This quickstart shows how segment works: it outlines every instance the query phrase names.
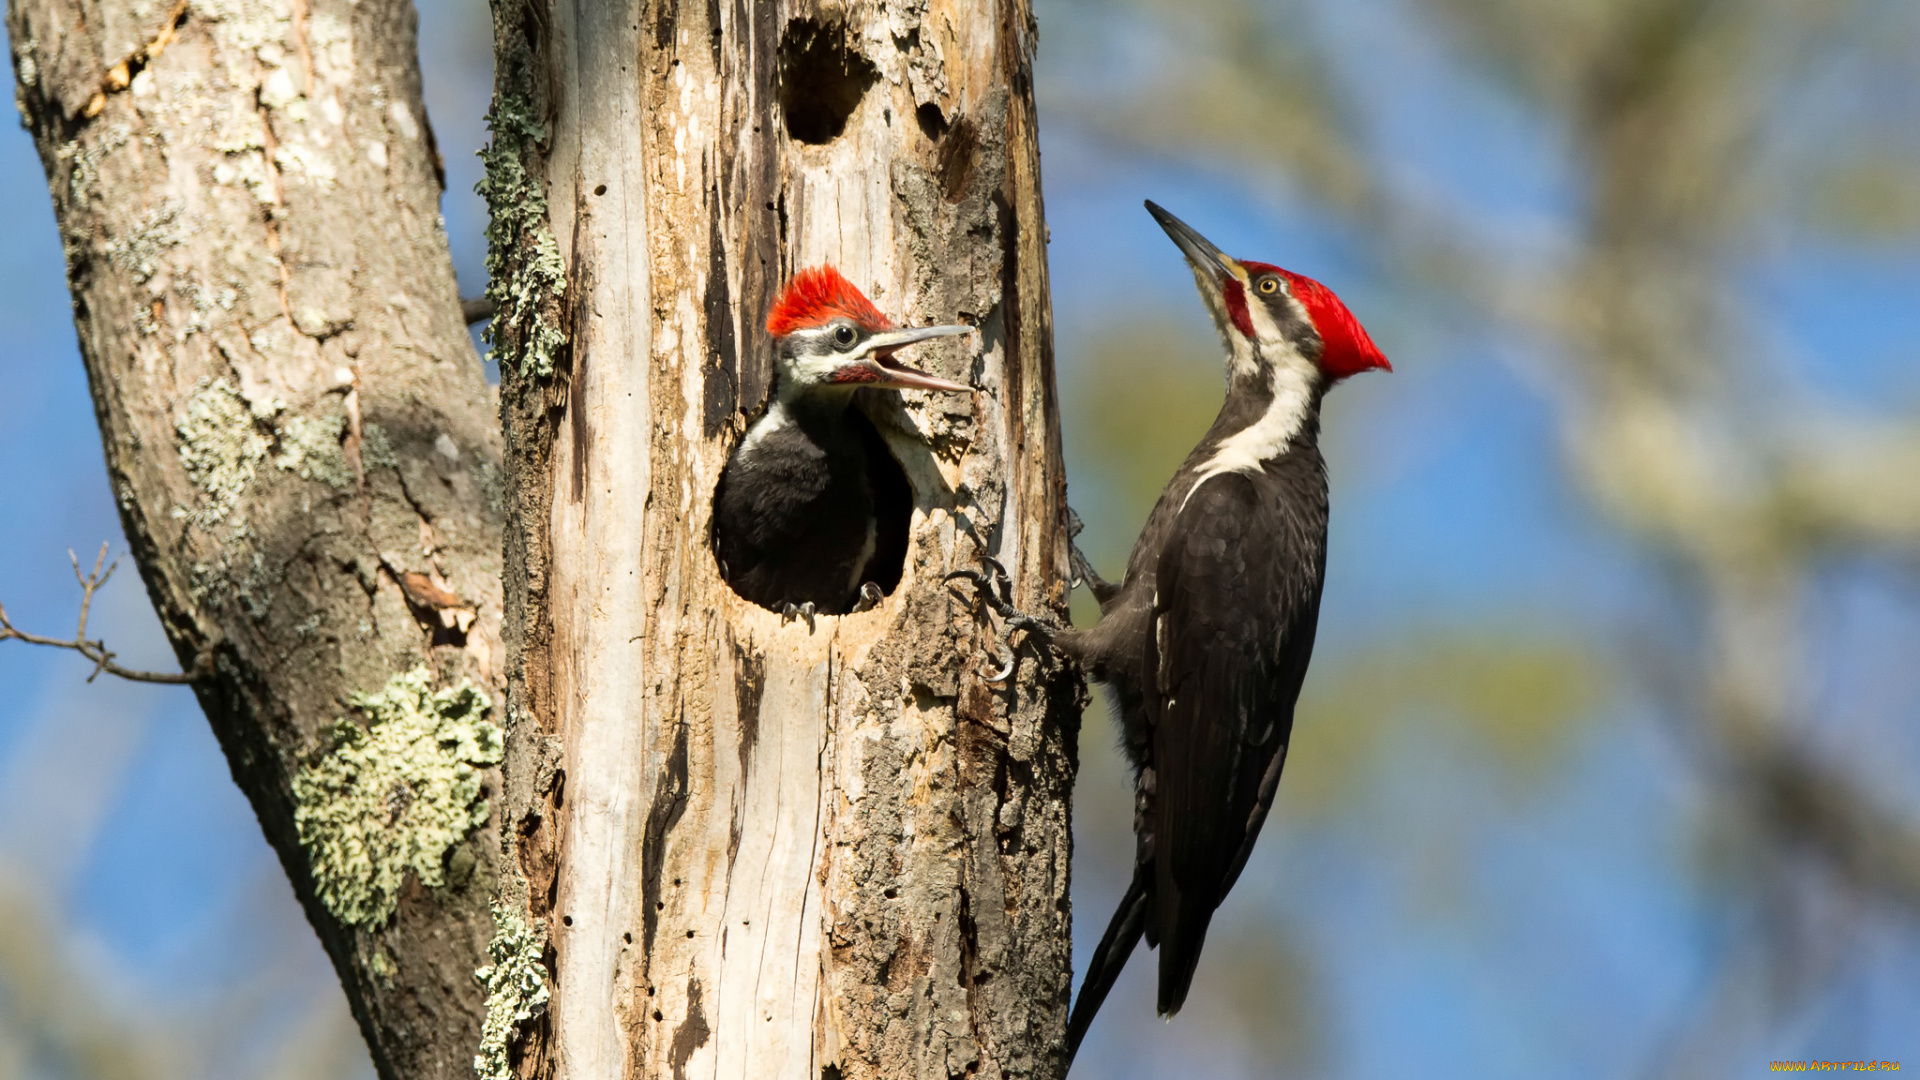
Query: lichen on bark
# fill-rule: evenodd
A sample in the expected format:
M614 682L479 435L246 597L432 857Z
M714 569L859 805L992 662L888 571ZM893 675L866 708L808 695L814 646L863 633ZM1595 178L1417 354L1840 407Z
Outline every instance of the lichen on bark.
M509 1050L517 1029L543 1012L549 997L547 973L543 960L547 937L544 928L537 921L531 926L519 911L496 901L491 906L496 931L487 948L490 963L474 973L487 990L487 1011L482 1030L482 1038L474 1059L474 1073L483 1080L513 1080Z
M335 746L293 779L299 841L309 854L317 896L342 923L378 928L392 916L407 870L429 888L445 885L447 854L474 829L486 823L491 808L482 791L483 769L502 761L504 746L501 730L483 717L491 708L490 696L466 679L452 687L433 690L427 669L420 667L393 677L378 693L354 695L352 705L368 717L365 729L344 718L335 727Z
M176 443L184 472L204 497L194 508L176 508L174 514L209 529L230 517L255 479L261 463L270 459L274 467L343 491L353 483L353 474L339 443L347 418L338 407L312 415L291 414L281 400L249 401L225 378L201 379L187 402L186 416L175 424ZM243 525L235 524L235 536L245 533Z
M535 92L533 47L523 34L495 34L499 43L495 94L487 119L492 138L480 152L485 172L475 191L488 203L487 293L497 307L484 335L502 365L539 378L553 374L555 353L568 339L558 314L566 285L566 270L550 228L545 182L528 171L527 161L544 144L548 133ZM517 21L526 15L524 3L504 2L495 5L495 22Z
M339 491L352 486L354 476L339 442L348 420L343 412L333 411L321 416L292 416L278 427L279 448L273 459L277 468L296 473L303 478L323 483Z
M271 446L265 435L255 428L248 405L226 378L200 380L187 404L186 416L176 424L177 445L181 463L190 481L204 495L201 504L193 509L176 508L175 513L209 529L231 514Z

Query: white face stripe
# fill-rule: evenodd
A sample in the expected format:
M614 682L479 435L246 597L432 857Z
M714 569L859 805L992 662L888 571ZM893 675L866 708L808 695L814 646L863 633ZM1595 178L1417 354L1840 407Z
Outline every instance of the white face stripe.
M1259 420L1223 440L1201 469L1182 502L1182 509L1202 483L1216 476L1234 472L1258 475L1265 463L1283 454L1302 426L1311 404L1316 369L1283 334L1263 304L1249 302L1248 308L1260 345L1260 358L1253 358L1249 347L1248 366L1258 366L1264 358L1272 400ZM1240 362L1238 348L1228 361L1237 368ZM1245 345L1245 337L1229 331L1228 337Z
M760 443L768 434L789 422L789 418L781 400L775 397L764 413L749 429L735 452L735 456L743 460L756 451Z

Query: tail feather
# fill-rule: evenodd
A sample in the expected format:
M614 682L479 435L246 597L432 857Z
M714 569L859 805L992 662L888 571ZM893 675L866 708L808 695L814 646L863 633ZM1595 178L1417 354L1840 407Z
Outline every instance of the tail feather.
M1160 937L1157 1012L1169 1019L1180 1010L1189 991L1195 974L1214 906L1203 899L1183 895L1175 888L1166 891L1171 894L1157 897L1155 920Z
M1136 872L1105 933L1095 949L1079 993L1074 1000L1070 1016L1065 1064L1069 1068L1095 1016L1121 972L1143 933L1149 908L1150 868L1140 867Z

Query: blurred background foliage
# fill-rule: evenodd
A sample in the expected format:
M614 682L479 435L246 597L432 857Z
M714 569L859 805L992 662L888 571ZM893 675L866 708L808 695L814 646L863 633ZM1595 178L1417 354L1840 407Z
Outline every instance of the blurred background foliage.
M1353 380L1328 401L1325 440L1334 490L1333 543L1321 637L1275 817L1214 928L1192 1000L1173 1024L1151 1023L1151 955L1138 956L1095 1027L1076 1077L1706 1077L1759 1075L1771 1059L1889 1059L1920 1063L1920 153L1920 9L1908 0L1041 0L1040 104L1069 490L1095 564L1116 575L1158 489L1211 420L1222 390L1218 345L1177 254L1138 205L1152 196L1233 253L1313 274L1341 292L1395 363L1396 373ZM0 650L0 1077L366 1076L367 1066L326 965L186 693L80 684L82 661ZM0 182L28 225L0 253L9 394L0 395L0 597L23 625L52 628L72 616L63 551L117 533L62 293L59 249L32 149L18 132L0 137ZM486 14L476 0L421 0L428 105L449 169L446 221L466 294L480 289L482 209L470 193L489 80ZM1097 704L1084 723L1074 891L1082 960L1127 876L1131 800L1111 729ZM128 659L164 663L158 632L129 574L105 592L96 621Z

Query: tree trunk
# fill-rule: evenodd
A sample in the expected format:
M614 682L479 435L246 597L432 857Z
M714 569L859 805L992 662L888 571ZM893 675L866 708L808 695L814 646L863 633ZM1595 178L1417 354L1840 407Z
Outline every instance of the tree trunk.
M507 470L463 324L437 211L440 166L420 100L412 9L401 0L10 0L9 22L22 109L46 164L112 483L148 591L230 761L336 966L383 1077L1057 1075L1069 982L1068 820L1078 683L1025 651L1004 681L979 674L995 635L942 581L989 551L1011 568L1022 605L1062 607L1063 501L1029 70L1033 29L1023 0L830 7L501 1L495 12L500 68L487 176L496 337L506 378ZM908 476L914 503L901 583L873 612L787 623L730 593L709 552L710 497L727 454L769 391L768 294L793 268L832 261L900 321L974 321L977 342L924 350L926 364L982 388L972 399L879 396L862 404Z
M470 1076L485 998L472 972L485 963L500 847L479 789L497 786L497 728L462 681L497 700L502 685L499 439L481 370L465 333L438 211L440 166L421 100L412 6L404 0L194 0L182 3L11 0L8 18L21 108L44 162L64 243L80 341L123 525L155 607L226 754L339 973L383 1077Z
M496 93L487 182L510 485L506 632L516 744L508 764L508 810L528 913L552 931L551 1010L530 1047L536 1076L889 1077L1057 1075L1069 986L1068 815L1078 683L1022 653L1014 676L991 684L978 673L991 633L942 581L986 549L1013 571L1019 603L1061 607L1066 536L1029 68L1034 32L1025 2L636 4L589 0L496 0ZM729 452L768 396L772 356L762 323L772 292L794 268L831 262L899 322L976 321L978 341L917 354L941 374L982 388L973 398L881 395L863 404L911 481L914 505L902 582L875 611L792 622L737 597L721 579L709 542L711 496Z

